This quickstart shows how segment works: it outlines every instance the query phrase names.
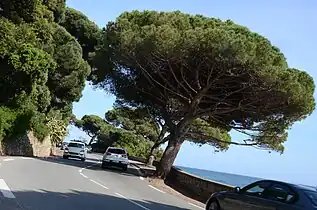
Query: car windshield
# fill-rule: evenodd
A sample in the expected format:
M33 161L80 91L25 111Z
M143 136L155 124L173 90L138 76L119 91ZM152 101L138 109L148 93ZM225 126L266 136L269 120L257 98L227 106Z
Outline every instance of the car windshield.
M80 148L84 148L84 145L83 144L75 143L70 143L69 142L68 147L75 147Z
M317 206L317 192L311 191L305 191L305 194L309 197L310 201L314 204L313 205Z
M112 148L108 149L109 154L110 153L117 154L125 154L126 153L125 150L121 149Z

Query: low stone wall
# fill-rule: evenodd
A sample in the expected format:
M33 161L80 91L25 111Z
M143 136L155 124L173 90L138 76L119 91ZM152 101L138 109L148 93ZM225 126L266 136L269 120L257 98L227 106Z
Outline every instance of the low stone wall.
M165 183L177 191L181 193L186 196L203 203L207 203L206 202L212 193L222 191L229 191L234 189L234 186L223 184L225 183L220 183L202 178L188 173L181 170L173 166L170 172L165 180Z
M47 157L55 153L56 148L55 146L51 144L51 141L49 137L45 138L43 141L39 141L34 135L33 132L28 132L18 137L13 139L9 139L1 141L0 153L3 155L16 156L32 156L43 157Z
M176 167L172 167L171 171L166 178L164 182L175 190L184 195L188 197L203 203L207 203L206 202L212 193L222 191L227 191L234 190L234 186L229 185L210 180L204 179L200 177L193 175L181 170ZM132 160L144 163L147 162L145 158L130 156L129 155L129 159ZM155 167L158 163L156 160L153 164Z

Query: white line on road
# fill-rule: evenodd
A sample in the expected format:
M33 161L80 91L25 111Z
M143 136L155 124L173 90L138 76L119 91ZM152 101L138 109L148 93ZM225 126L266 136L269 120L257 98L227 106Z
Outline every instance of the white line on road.
M114 193L117 195L122 198L123 198L132 203L146 210L150 210L150 209L138 203L133 201L122 195L118 193Z
M15 198L14 194L12 193L10 189L7 185L3 179L0 179L0 190L2 193L4 197L9 198Z
M191 203L189 202L188 204L194 207L204 210L205 208L199 206Z
M144 178L142 177L138 177L141 179L139 180L144 180Z
M83 169L83 168L79 170L79 173L81 173Z
M22 157L22 159L26 160L30 160L32 158L28 157Z
M110 189L109 188L91 179L89 179L90 181L106 189Z
M15 159L11 158L7 158L2 161L13 161Z
M79 174L85 178L87 178L89 177L82 173Z
M157 191L162 193L166 193L165 192L151 185L148 185L148 186Z

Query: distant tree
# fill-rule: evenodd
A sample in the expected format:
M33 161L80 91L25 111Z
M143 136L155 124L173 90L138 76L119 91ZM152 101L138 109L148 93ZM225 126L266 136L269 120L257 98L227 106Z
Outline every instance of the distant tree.
M82 130L87 133L87 135L91 137L90 141L89 141L88 145L91 145L101 133L101 132L105 130L105 127L109 126L109 125L105 120L98 116L94 115L84 115L81 120L74 119L73 122L74 125Z
M168 127L167 127L159 116L158 117L152 108L148 107L134 107L128 106L121 100L116 100L115 104L113 109L109 111L105 114L105 119L111 124L118 127L125 129L125 130L134 132L135 134L141 136L152 143L151 149L149 151L148 157L152 155L156 154L158 159L161 157L159 146L167 141L165 137L168 131Z
M156 171L156 176L164 178L169 171L183 142L198 128L194 124L199 123L201 128L210 127L204 132L194 132L195 138L213 144L234 144L248 146L256 146L273 150L283 151L283 144L287 138L287 131L294 122L304 119L311 114L315 107L315 101L313 95L315 87L312 77L305 72L289 67L283 54L265 38L229 20L223 21L198 15L190 15L177 12L134 11L121 14L115 21L108 24L105 30L105 42L102 50L97 53L94 64L95 69L90 78L97 87L103 88L130 103L138 106L153 107L166 122L170 133L167 147ZM233 129L245 133L250 136L244 142L234 142L227 138L228 132Z

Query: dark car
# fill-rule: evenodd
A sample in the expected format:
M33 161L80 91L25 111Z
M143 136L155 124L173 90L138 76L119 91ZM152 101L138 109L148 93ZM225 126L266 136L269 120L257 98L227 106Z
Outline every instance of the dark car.
M269 180L262 180L251 184L241 189L237 187L232 191L222 192L218 192L211 195L206 204L206 210L317 210L317 188L302 185L298 185L281 182L277 181Z

